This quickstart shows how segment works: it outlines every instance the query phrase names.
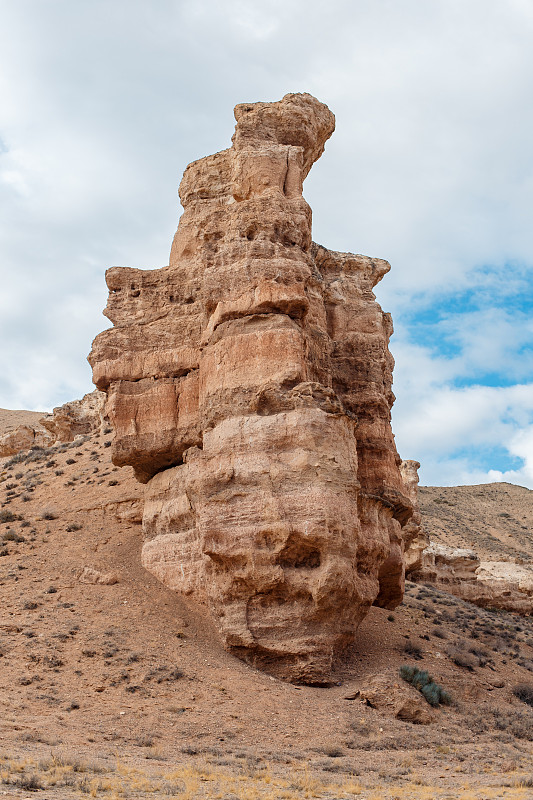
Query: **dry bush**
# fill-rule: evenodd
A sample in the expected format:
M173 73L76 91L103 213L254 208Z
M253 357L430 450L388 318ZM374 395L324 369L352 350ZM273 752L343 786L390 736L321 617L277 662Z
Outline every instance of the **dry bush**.
M533 707L533 685L531 684L522 683L514 686L512 691L515 696L520 700L529 706Z

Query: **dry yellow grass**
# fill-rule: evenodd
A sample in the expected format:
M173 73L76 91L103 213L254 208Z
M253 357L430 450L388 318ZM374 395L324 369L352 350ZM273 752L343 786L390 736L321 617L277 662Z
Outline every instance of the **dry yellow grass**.
M118 758L115 767L107 770L94 764L81 762L59 753L52 753L50 758L41 760L0 757L0 780L4 787L10 786L30 791L47 790L47 796L62 799L83 796L113 800L162 796L175 800L222 800L228 796L237 800L299 800L315 798L325 800L349 800L354 797L363 800L447 800L451 798L450 789L428 784L414 774L401 785L373 787L366 786L357 779L345 776L324 781L323 776L318 776L307 766L275 770L269 763L252 774L240 774L206 764L195 766L185 764L151 770L125 763ZM513 786L478 786L474 789L466 785L452 795L459 800L529 800L531 796L530 778L524 774L513 777Z

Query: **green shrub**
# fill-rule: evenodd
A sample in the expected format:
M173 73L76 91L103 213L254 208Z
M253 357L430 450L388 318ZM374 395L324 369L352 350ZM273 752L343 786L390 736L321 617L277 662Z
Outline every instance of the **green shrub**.
M438 684L434 680L427 671L418 669L417 667L407 665L403 665L399 671L400 677L419 691L430 705L436 708L439 704L446 705L450 705L452 701L451 695L447 692Z

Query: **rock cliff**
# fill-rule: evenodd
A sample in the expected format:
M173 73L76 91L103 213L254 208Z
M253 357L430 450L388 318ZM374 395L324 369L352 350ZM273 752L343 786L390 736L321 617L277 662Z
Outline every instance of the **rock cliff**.
M168 586L207 602L227 648L249 663L290 681L327 683L336 656L353 641L355 631L372 604L392 609L402 600L404 580L402 528L412 515L412 504L402 480L390 422L393 360L387 347L393 324L376 302L372 289L391 268L385 260L327 250L311 240L311 210L302 195L302 183L334 129L334 117L327 107L308 94L288 94L280 102L244 104L235 108L236 127L231 148L188 165L178 191L184 210L171 249L169 266L156 270L112 268L105 274L110 293L105 314L115 326L96 337L90 357L96 387L107 393L106 411L114 430L112 455L115 465L133 465L138 480L145 484L143 565Z

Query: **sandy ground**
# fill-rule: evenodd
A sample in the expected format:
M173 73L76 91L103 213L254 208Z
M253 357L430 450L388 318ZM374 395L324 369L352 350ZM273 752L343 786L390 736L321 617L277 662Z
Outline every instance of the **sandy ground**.
M249 668L223 650L204 609L166 589L140 566L141 526L133 520L142 490L128 468L117 470L109 460L109 433L0 462L0 699L0 796L56 798L93 797L266 798L432 798L533 798L533 709L512 693L517 685L533 686L533 632L531 620L479 609L434 589L408 584L404 603L394 613L375 608L361 626L355 645L338 668L335 685L329 688L296 687ZM399 693L413 691L397 675L402 663L429 670L454 699L452 706L436 708L431 725L417 725L397 719L384 708L372 708L354 695L377 675L392 676ZM77 576L84 567L115 574L119 581L110 585L83 584ZM524 547L513 539L509 547Z

